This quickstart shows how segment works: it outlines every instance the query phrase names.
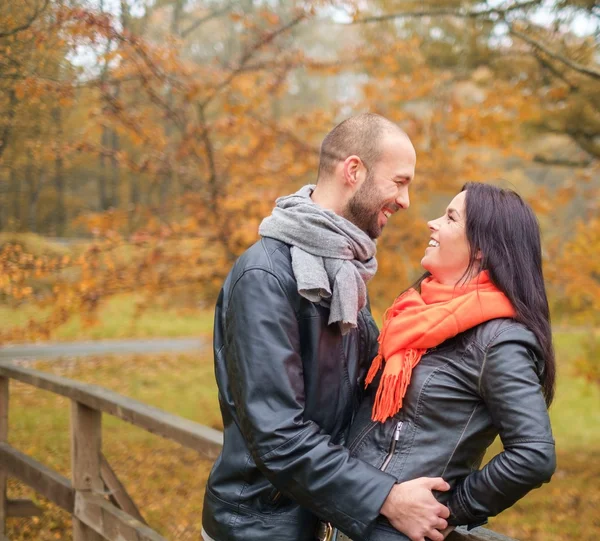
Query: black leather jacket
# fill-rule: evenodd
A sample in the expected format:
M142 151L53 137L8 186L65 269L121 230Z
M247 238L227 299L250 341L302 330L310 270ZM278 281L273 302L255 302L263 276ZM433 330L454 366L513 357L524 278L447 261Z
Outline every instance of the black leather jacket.
M443 477L451 486L450 492L436 493L437 498L451 509L450 524L476 526L510 506L532 489L550 480L555 468L555 450L547 409L539 382L544 363L535 336L523 326L510 319L495 319L469 330L427 352L415 368L400 412L386 423L372 422L370 418L373 398L378 380L373 383L359 410L349 436L349 448L352 455L390 473L400 482L420 477ZM384 517L380 517L369 536L353 538L373 541L397 541L408 538L395 531ZM479 471L485 451L499 433L505 449Z
M375 353L378 331L369 311L365 309L359 314L358 328L342 337L338 325L328 325L329 309L308 301L298 294L288 245L264 238L242 255L226 279L217 304L214 331L215 368L224 427L224 445L208 479L204 500L203 527L215 541L260 540L285 541L314 541L318 517L332 522L351 537L363 538L378 516L380 508L396 480L393 476L352 457L344 446L348 429L361 398L364 376Z

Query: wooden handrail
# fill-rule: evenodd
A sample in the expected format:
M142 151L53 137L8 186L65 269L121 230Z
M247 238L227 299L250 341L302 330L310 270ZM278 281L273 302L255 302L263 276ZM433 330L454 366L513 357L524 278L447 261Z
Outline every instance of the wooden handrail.
M478 527L468 531L465 529L458 529L451 533L446 539L446 541L516 541L515 539L502 535L491 530L480 527Z
M218 431L147 405L96 385L87 384L5 362L0 362L0 541L3 541L4 526L9 506L6 497L6 475L14 476L74 516L73 541L83 541L135 539L139 541L167 541L147 525L126 493L113 501L120 505L121 509L103 497L102 483L117 487L120 492L125 491L101 453L101 412L107 413L160 436L177 442L211 459L216 458L222 447L223 435ZM72 399L72 444L73 482L7 444L8 418L8 382L10 378ZM476 528L470 531L459 529L448 536L447 541L516 541L510 538L483 528ZM18 508L23 512L36 513L36 508L21 501Z
M74 510L75 492L69 479L51 470L39 462L17 450L6 443L0 443L0 463L7 472L61 508L72 514Z
M221 432L156 408L96 385L78 382L62 377L15 365L10 362L0 362L0 376L11 378L47 391L64 396L97 411L107 413L148 431L179 443L198 452L208 459L215 459L220 452L224 438Z

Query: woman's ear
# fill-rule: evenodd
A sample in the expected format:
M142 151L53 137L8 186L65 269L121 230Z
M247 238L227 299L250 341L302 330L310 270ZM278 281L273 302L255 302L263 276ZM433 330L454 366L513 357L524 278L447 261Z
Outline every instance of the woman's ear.
M483 258L483 255L480 249L478 249L476 253L476 257L475 257L478 262L481 263Z

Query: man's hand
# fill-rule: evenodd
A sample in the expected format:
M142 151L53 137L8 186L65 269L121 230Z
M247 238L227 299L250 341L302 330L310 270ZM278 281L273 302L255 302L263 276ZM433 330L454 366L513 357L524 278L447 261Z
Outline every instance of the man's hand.
M441 532L444 537L445 540L451 532L455 530L456 526L448 526L446 529Z
M423 477L414 480L394 485L391 490L380 511L396 529L408 536L413 541L425 541L425 537L433 541L444 541L444 535L440 532L448 527L446 519L450 514L448 508L437 501L432 494L432 490L447 491L451 487L441 478L427 478Z

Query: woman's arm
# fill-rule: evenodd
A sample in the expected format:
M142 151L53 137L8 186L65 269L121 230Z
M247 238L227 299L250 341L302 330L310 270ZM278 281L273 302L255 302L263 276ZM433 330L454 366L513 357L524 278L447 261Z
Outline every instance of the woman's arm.
M486 348L480 376L479 391L499 432L505 450L497 455L482 469L469 475L455 486L449 505L451 512L449 524L460 525L477 525L485 522L489 516L494 516L512 505L531 490L550 480L555 468L555 451L548 413L540 382L541 362L538 357L539 348L533 334L518 324L502 330Z

